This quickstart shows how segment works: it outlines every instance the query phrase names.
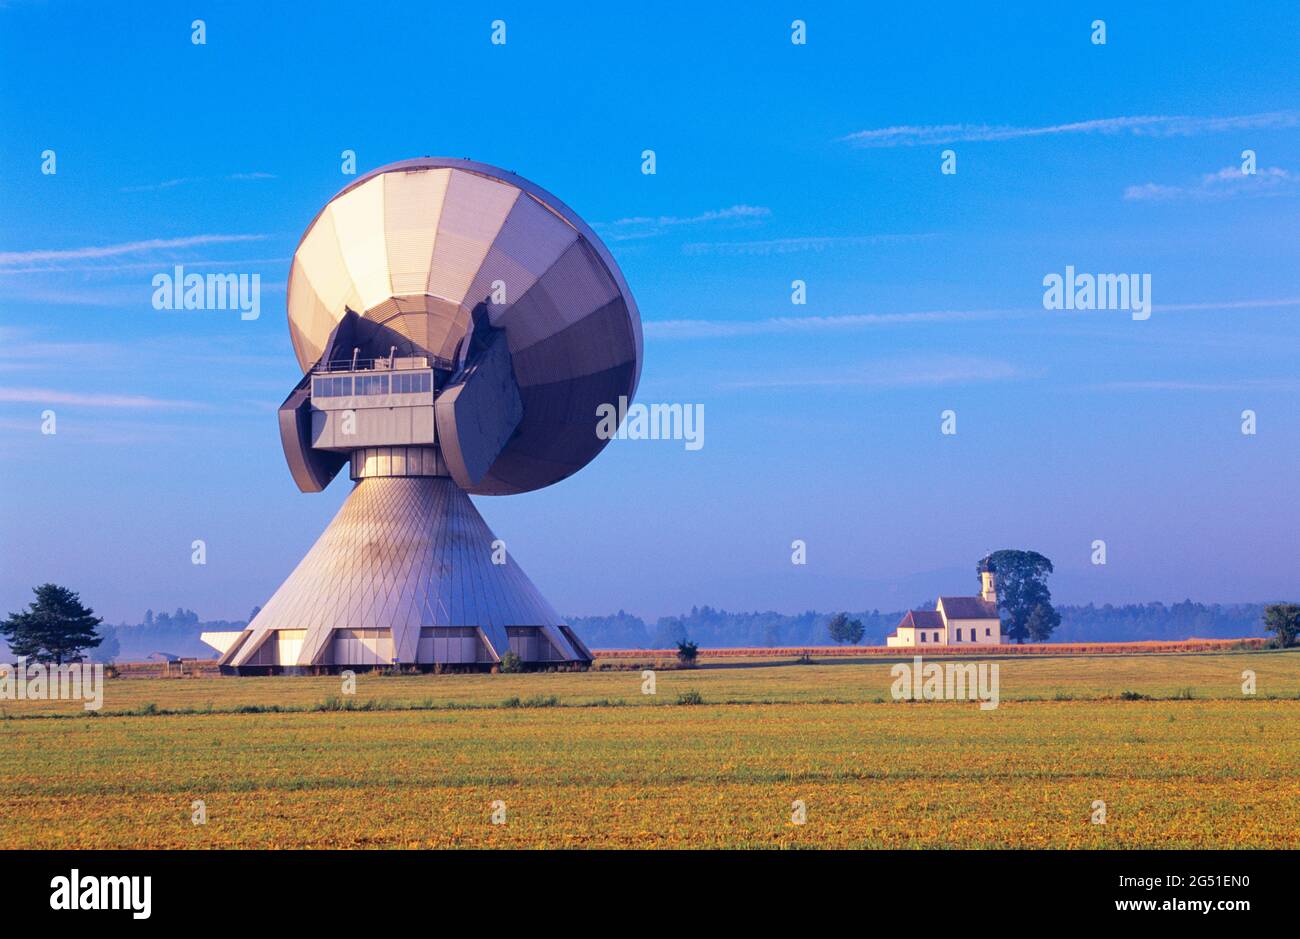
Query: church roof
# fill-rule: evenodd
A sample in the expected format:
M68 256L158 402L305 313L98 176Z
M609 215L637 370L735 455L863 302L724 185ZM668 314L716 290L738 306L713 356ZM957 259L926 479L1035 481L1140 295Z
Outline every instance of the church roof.
M995 619L999 618L996 604L978 597L939 597L943 609L949 619Z
M937 611L909 611L901 619L896 629L913 628L932 628L939 629L943 628L943 619Z

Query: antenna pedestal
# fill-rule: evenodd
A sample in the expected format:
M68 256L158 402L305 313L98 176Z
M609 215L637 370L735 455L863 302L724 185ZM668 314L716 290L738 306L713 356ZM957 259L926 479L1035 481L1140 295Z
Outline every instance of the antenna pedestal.
M275 673L288 670L379 667L492 666L511 650L527 663L589 665L591 653L563 623L486 524L465 492L448 477L433 475L365 475L360 480L321 537L220 662L223 668L242 674Z

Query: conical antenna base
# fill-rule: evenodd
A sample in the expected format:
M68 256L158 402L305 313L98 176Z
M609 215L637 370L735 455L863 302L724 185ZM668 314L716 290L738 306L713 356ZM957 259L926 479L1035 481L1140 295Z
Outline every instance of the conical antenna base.
M488 527L464 491L446 476L380 476L361 479L315 545L220 660L224 670L247 674L376 667L491 666L513 650L525 663L589 665L592 657L583 643L568 629Z

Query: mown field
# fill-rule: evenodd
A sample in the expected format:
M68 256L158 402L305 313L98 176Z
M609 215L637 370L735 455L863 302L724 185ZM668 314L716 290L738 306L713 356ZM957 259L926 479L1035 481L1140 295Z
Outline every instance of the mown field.
M338 677L109 681L103 710L94 718L70 703L0 702L0 803L10 847L1223 847L1300 847L1300 653L1259 653L1000 659L1000 707L983 712L970 702L892 702L887 661L658 671L656 695L643 695L640 671L508 675L358 676L355 696L342 696ZM1257 695L1241 695L1243 669L1256 673ZM206 803L207 824L191 824L192 801ZM1091 823L1094 800L1106 801L1106 825ZM505 803L506 824L491 824L494 800ZM806 803L806 824L791 822L794 800ZM677 703L693 691L703 704Z

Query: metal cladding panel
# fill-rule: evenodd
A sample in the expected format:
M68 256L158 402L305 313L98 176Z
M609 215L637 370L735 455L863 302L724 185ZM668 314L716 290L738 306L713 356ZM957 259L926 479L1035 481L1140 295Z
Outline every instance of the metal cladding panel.
M566 624L561 624L558 629L570 643L570 647L576 651L580 659L591 662L594 658L589 648L572 627Z
M221 655L218 661L218 666L226 666L238 653L251 634L251 630L247 628L240 632L237 638L227 648Z
M528 270L539 277L549 269L572 243L582 237L578 229L560 214L549 208L534 195L526 193L513 210L499 238L499 245Z
M288 291L301 311L302 324L290 318L291 341L300 360L304 358L313 363L319 360L328 338L336 326L328 310L322 303L310 284L302 266L295 260L291 267L288 284Z
M578 238L578 232L529 196L517 200L495 239L461 307L467 312L491 294L494 281L501 280L505 286L505 302L500 304L488 303L493 326L501 326L500 319L515 301L523 298L540 277L548 271Z
M421 664L448 663L460 664L493 661L494 657L488 653L478 629L463 627L432 627L421 633L418 649L418 660Z
M545 340L587 317L619 297L618 290L588 245L575 241L519 302L497 319L497 325L506 329L508 334L519 333L512 341L512 348L524 348Z
M427 288L428 294L461 304L494 239L521 193L512 186L468 173L456 172L449 181L441 212L437 220L437 232Z
M236 666L251 664L257 648L277 629L306 629L296 665L323 664L333 648L334 666L375 663L338 661L339 647L331 638L340 629L391 629L394 657L401 663L415 663L421 626L469 626L481 629L498 658L509 648L506 627L515 625L554 626L560 619L508 553L504 566L491 563L495 537L464 492L445 477L378 477L361 479L323 535L250 625L251 634L231 663Z
M516 430L523 413L522 399L512 373L508 347L501 333L494 333L489 345L457 379L436 398L434 406L438 437L443 455L453 478L463 488L470 488L482 479Z
M563 480L577 472L584 464L580 462L542 460L516 451L512 451L502 457L475 490L490 495L505 495L521 491L526 485L528 480L543 476L557 480Z
M510 257L494 249L489 251L483 262L460 307L460 313L468 321L476 307L485 306L489 313L493 325L497 324L498 319L508 307L509 299L522 297L537 279ZM493 284L500 284L506 300L497 302Z
M588 243L580 241L572 245L540 279L533 289L543 291L551 297L555 307L561 314L561 320L554 324L552 331L559 332L601 308L619 296L619 291Z
M385 174L381 177L385 182L384 199L384 231L394 294L399 295L424 294L427 288L434 250L436 228L429 220L439 218L452 170L442 170L400 172Z
M617 404L617 389L623 387L633 367L632 363L623 363L597 373L568 380L522 387L520 391L526 412L532 419L530 423L567 425L596 440L597 417L594 402ZM534 435L530 427L521 427L520 435ZM531 445L531 436L525 439Z
M530 480L550 477L554 482L566 478L591 461L609 442L596 434L598 420L593 402L607 402L616 406L620 388L626 387L634 367L630 362L603 372L575 380L519 389L527 419L521 423L509 445L473 491L480 494L507 494L527 489Z
M278 410L278 417L282 448L292 476L302 492L318 492L323 490L342 467L344 458L338 455L313 449L312 441L317 413L312 411L308 386L309 378L304 377Z
M423 351L422 334L416 331L425 325L423 319L410 318L403 314L398 314L382 321L383 325L395 334L389 338L393 340L392 344L400 354L418 354Z
M454 359L461 340L469 330L470 322L469 317L461 311L457 311L456 317L435 354L445 359Z
M367 319L394 329L395 327L392 321L401 314L401 310L396 299L391 297L385 297L381 302L366 309L364 315Z
M549 424L539 422L529 429L529 434L522 442L520 450L538 459L559 464L582 465L581 455L590 448L601 447L605 443L596 433L596 421L594 417L588 426L566 422Z
M395 305L400 313L415 315L424 315L430 304L436 301L422 293L415 295L398 296L394 298Z
M549 626L539 628L541 634L549 639L554 651L552 655L558 654L560 660L578 660L586 658L568 639L562 629L558 625L553 627Z
M295 266L300 266L320 306L328 311L331 331L344 314L346 307L358 311L364 308L345 262L336 233L334 215L326 212L310 229L295 254ZM316 329L317 321L314 316L306 322L309 329ZM295 311L295 306L290 304L291 316ZM315 305L310 312L315 313Z
M467 330L469 320L461 314L458 306L450 301L432 297L425 297L425 312L416 325L423 325L426 337L426 350L446 358L450 358L457 344Z
M385 239L379 236L384 230L384 191L385 177L377 177L331 201L329 210L342 255L362 306L353 309L372 309L387 300L393 292L388 266L388 258Z
M417 296L394 297L385 308L395 311L395 315L384 321L383 325L406 338L413 344L406 354L432 354L450 357L450 352L441 352L443 348L452 349L466 331L467 320L462 321L458 304L421 294ZM380 347L377 352L386 355L388 350Z
M554 335L564 320L564 315L557 305L555 297L534 284L533 288L510 304L504 312L496 313L492 306L488 307L492 324L506 332L512 350L536 344Z
M516 377L521 386L534 386L594 374L632 362L634 357L632 335L627 323L627 313L622 298L616 298L607 305L564 330L536 343L523 348L512 347L513 363Z

